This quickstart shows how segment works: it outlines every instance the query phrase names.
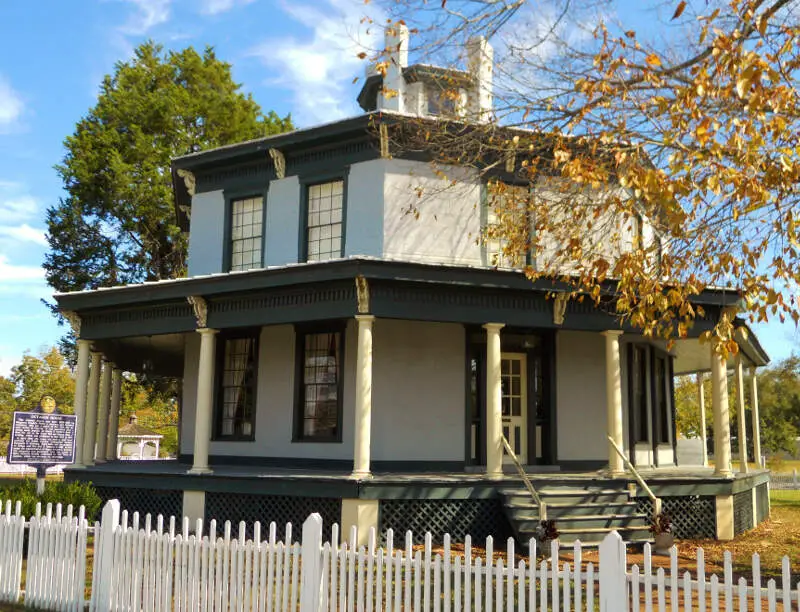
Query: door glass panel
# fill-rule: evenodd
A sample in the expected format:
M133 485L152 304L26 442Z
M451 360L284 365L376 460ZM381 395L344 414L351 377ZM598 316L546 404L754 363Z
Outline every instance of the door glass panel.
M501 404L505 435L515 454L523 463L527 461L527 421L526 354L503 354L501 361L501 389L502 395Z

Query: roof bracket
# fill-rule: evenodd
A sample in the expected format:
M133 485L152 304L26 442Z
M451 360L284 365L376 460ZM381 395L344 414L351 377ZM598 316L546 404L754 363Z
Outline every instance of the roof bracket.
M269 155L273 161L277 178L281 179L285 178L286 166L286 162L284 154L276 148L269 148Z

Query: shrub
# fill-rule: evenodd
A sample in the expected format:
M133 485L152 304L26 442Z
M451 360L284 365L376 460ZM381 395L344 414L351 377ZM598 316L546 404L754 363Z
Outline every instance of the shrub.
M43 513L48 503L56 504L61 503L64 509L71 504L76 512L79 506L84 505L86 518L91 524L97 516L102 505L102 499L98 496L91 483L75 482L71 483L59 482L47 482L42 497L37 496L35 479L24 479L12 485L0 488L0 500L11 500L13 504L19 501L22 505L22 513L29 517L35 515L36 504L41 502Z

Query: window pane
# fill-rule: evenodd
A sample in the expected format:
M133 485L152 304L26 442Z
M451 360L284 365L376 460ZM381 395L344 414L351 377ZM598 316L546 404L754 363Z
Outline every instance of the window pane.
M219 377L220 385L219 395L222 404L219 408L219 423L218 435L222 437L229 436L247 436L252 434L253 428L255 378L257 369L257 343L254 337L245 338L227 339L224 346L224 357L222 370Z
M342 257L342 244L341 240L343 211L343 181L340 180L308 187L307 244L307 261L316 261Z
M339 389L340 375L340 355L341 333L320 333L318 334L307 334L304 339L303 370L303 394L301 410L302 425L301 430L304 437L332 438L337 436L339 419L341 408Z
M258 197L231 201L231 242L230 246L231 260L231 271L244 270L261 267L262 255L261 249L262 235L263 198Z

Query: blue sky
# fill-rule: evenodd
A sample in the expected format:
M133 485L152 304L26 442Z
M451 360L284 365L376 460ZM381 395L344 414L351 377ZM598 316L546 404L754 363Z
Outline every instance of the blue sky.
M6 374L27 349L34 352L57 341L63 332L40 299L51 297L40 267L46 250L44 217L47 206L57 201L62 187L52 167L63 158L63 139L73 131L75 123L94 103L101 78L112 71L115 62L129 58L134 46L149 37L170 48L215 46L219 57L233 64L233 76L266 110L273 109L281 115L291 112L300 127L359 113L354 100L360 86L352 79L363 74L364 65L355 55L364 5L360 0L88 0L27 2L0 0L0 331L0 375ZM763 344L774 360L788 356L793 348L800 351L800 340L793 326L774 324L756 327Z

